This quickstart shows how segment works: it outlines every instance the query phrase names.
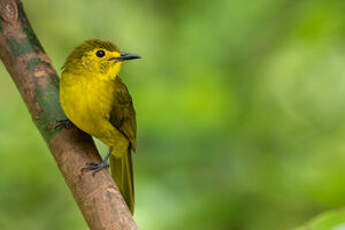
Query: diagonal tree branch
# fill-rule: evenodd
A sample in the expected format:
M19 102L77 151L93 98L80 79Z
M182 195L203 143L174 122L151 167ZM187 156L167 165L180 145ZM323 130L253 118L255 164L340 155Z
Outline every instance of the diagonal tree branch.
M106 170L102 170L94 176L89 172L85 172L81 170L87 162L95 162L100 161L100 157L90 136L75 128L66 129L62 128L58 129L54 128L57 120L67 119L60 107L58 92L59 78L51 62L34 33L26 16L20 0L0 0L0 57L16 85L32 116L33 120L49 147L51 152L55 159L60 170L91 230L137 230L136 225L117 187Z

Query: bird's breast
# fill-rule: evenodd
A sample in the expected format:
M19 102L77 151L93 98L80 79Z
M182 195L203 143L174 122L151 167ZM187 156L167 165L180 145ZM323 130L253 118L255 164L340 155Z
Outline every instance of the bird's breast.
M111 80L101 80L95 76L82 77L76 76L69 76L67 75L62 77L61 81L60 98L62 107L67 116L77 127L90 134L99 138L101 138L111 131L109 125L109 115L113 103L115 87Z

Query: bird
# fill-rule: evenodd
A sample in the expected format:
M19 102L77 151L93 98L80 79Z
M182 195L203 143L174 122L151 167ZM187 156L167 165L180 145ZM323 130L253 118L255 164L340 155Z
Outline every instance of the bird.
M70 123L92 136L102 141L109 149L103 160L99 163L90 162L86 165L85 169L93 171L93 175L99 171L110 166L111 174L133 216L134 210L134 186L133 175L132 152L136 152L136 132L137 128L136 119L136 113L133 105L133 101L127 87L118 75L123 63L127 61L141 58L139 55L122 52L118 49L116 45L108 41L94 39L85 41L74 49L67 58L62 68L62 72L60 82L60 103L62 108L68 119L64 122Z

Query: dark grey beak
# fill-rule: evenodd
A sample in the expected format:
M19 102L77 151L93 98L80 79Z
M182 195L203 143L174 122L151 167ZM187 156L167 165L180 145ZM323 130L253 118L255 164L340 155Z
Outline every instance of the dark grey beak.
M141 57L141 56L134 54L132 54L121 52L121 56L119 57L114 58L118 61L124 61L136 59L140 59Z

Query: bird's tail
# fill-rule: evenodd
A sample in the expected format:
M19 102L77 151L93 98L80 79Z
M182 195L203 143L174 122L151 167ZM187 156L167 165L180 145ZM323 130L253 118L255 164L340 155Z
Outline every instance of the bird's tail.
M131 154L131 149L129 146L127 154L122 154L124 155L120 158L115 157L113 154L110 157L110 163L111 173L113 178L129 208L133 216L134 210L134 191L133 174L133 170Z

